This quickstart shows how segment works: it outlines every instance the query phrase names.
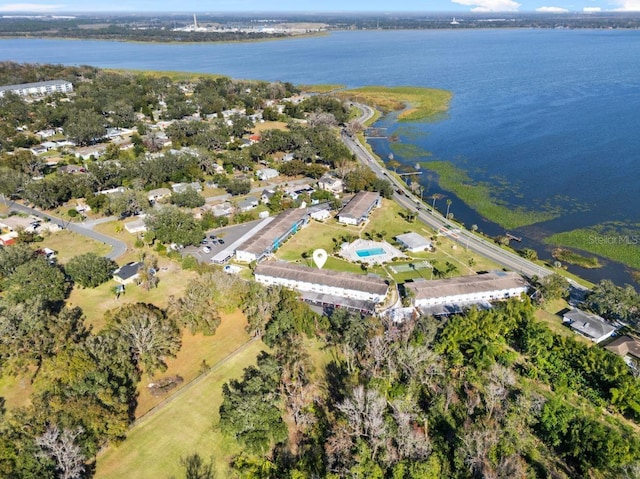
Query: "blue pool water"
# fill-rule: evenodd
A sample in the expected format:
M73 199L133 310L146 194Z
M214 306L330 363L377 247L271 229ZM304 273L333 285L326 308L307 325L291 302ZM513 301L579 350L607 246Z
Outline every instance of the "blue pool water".
M382 248L371 248L369 249L357 250L356 253L358 257L367 257L385 254L385 250Z

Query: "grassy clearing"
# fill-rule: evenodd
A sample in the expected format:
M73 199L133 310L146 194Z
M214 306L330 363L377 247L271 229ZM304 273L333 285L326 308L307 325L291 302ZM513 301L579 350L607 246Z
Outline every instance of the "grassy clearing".
M640 269L640 224L626 224L610 222L588 228L580 229L555 234L545 239L545 243L573 248L601 256L624 264L633 268Z
M31 379L36 369L31 368L34 370L15 376L13 376L5 373L4 375L0 377L0 396L4 401L4 408L11 410L20 407L24 407L30 405L30 397L33 390L31 382Z
M260 351L265 349L264 344L255 341L214 369L200 382L185 390L173 400L133 428L124 442L116 447L111 447L98 457L95 479L116 479L134 476L138 479L150 479L174 477L183 477L179 462L180 458L193 453L198 453L206 460L212 456L215 460L217 477L229 477L228 460L240 451L240 446L232 439L221 434L215 425L219 419L218 411L222 400L222 385L230 380L241 377L243 369L253 364Z
M119 307L125 304L140 302L150 303L165 309L170 295L178 296L182 295L188 281L196 276L195 272L182 270L177 264L165 258L160 257L158 276L159 280L158 287L147 291L134 284L126 286L125 293L117 301L111 289L118 283L112 280L96 288L90 289L84 289L74 288L68 300L68 306L78 306L84 311L87 323L93 327L95 331L99 331L104 325L104 314L107 310Z
M179 71L164 71L146 70L124 69L101 69L106 72L127 73L137 75L142 75L149 78L160 78L167 77L176 82L185 81L193 81L204 78L214 79L227 77L225 75L206 73L185 72Z
M101 256L106 254L112 249L109 245L93 240L77 233L72 232L68 230L64 230L49 234L43 241L36 244L38 248L42 248L47 247L57 252L58 261L64 264L70 259L76 256L91 252Z
M545 303L542 307L536 309L534 315L537 319L546 324L552 332L562 336L571 337L590 346L594 344L586 338L575 333L570 329L563 325L561 314L563 310L570 309L569 305L565 300L559 299Z
M436 161L434 162L423 162L422 166L438 174L440 186L444 189L452 192L468 205L490 220L506 228L514 228L550 220L559 216L559 212L547 211L534 211L519 206L515 207L501 204L492 191L492 186L486 183L474 182L466 173L449 162Z
M453 93L444 90L416 87L396 87L368 86L360 88L347 90L336 93L341 97L376 106L386 112L391 111L403 110L398 116L399 121L410 121L421 120L447 111Z
M162 373L158 373L155 377L143 376L138 388L138 401L135 416L139 418L168 397L166 396L155 397L149 393L148 384L160 378L178 375L184 379L183 387L200 375L203 370L203 360L209 368L218 363L248 341L251 337L245 332L246 318L239 310L231 314L223 314L221 324L213 337L200 334L193 335L188 331L184 331L182 337L182 347L176 357L167 360L167 370ZM169 394L174 394L178 390L174 390Z
M305 93L327 93L332 92L337 90L341 90L345 88L345 85L337 84L320 84L318 85L298 85L301 91Z
M252 130L254 134L260 133L266 130L280 130L284 131L288 130L288 126L286 122L276 121L266 121L264 122L259 122L254 126Z
M458 268L454 275L468 275L478 271L499 269L498 265L489 260L464 249L465 248L447 237L437 236L435 232L418 221L408 223L402 216L404 209L391 200L383 199L382 207L373 211L369 220L364 227L344 226L331 219L325 223L312 222L284 244L276 254L277 258L313 267L311 258L305 260L302 256L304 252L310 254L317 248L325 249L330 255L324 268L361 274L374 273L385 277L389 275L397 282L401 282L422 277L427 279L431 278L431 270L415 271L393 274L388 267L372 266L366 271L358 264L351 263L331 255L336 243L332 240L348 235L363 238L373 237L377 241L377 235L382 234L384 240L393 245L395 236L409 232L416 232L427 238L434 238L436 251L409 254L411 260L426 260L441 268L449 261ZM403 264L403 260L392 264Z
M589 269L594 269L601 268L602 266L597 257L589 257L581 255L571 250L563 248L555 248L552 253L552 256L559 261L575 265Z

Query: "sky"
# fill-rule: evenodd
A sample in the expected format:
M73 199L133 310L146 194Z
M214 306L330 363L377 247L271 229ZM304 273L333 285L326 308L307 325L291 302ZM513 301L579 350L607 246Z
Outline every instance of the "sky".
M26 12L44 14L84 13L89 12L166 12L195 13L250 12L308 12L312 13L333 12L483 12L548 12L552 13L575 12L640 11L640 0L397 0L393 2L386 0L353 0L346 2L342 0L217 0L213 1L191 0L174 1L162 0L149 1L143 0L129 0L125 2L110 2L91 0L43 0L30 3L6 2L0 1L0 14L8 15Z

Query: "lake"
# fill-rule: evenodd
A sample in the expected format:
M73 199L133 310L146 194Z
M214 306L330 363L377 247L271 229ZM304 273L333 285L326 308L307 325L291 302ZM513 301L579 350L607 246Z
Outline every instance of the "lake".
M0 60L28 62L96 65L100 67L217 73L239 78L289 81L298 84L337 83L352 87L368 85L412 85L448 89L454 94L449 113L436 121L397 124L392 115L377 123L402 143L414 145L432 156L394 154L398 161L411 165L424 160L447 160L468 173L473 179L493 186L495 196L506 205L554 209L557 219L510 231L523 238L522 246L534 247L547 258L550 250L540 241L549 234L612 222L640 231L640 61L640 31L602 30L550 30L502 29L498 30L404 31L370 31L336 32L326 36L254 43L216 44L150 44L110 42L24 39L0 39ZM504 233L504 229L484 219L449 192L442 192L452 199L451 212L465 224L478 224L481 230L491 235ZM608 276L620 283L632 281L623 266L609 261L604 269L589 271L571 268L592 281ZM395 145L377 139L371 143L384 159ZM441 191L436 183L422 175L427 195Z

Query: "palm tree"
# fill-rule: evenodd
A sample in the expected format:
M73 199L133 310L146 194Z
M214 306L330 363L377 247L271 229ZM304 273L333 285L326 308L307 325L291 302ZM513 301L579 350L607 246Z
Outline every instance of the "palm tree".
M445 217L448 218L449 218L449 210L452 203L452 200L450 199L448 199L446 200L447 208Z

